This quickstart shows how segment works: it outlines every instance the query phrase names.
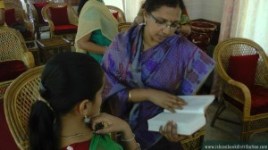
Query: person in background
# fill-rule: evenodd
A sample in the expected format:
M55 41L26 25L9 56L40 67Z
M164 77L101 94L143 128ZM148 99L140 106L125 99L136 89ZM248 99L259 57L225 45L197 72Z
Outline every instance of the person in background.
M182 2L181 0L179 5L180 5L182 9L182 12L180 18L180 26L177 31L178 32L179 32L185 36L189 36L191 33L191 29L190 20L187 10L183 1ZM135 19L134 20L133 25L138 25L136 24L144 23L144 14L142 14L146 11L144 9L144 4L142 4L140 9Z
M0 0L0 26L4 25L5 21L5 15L4 13L5 9L4 11L5 6L4 8L4 4L3 0Z
M214 67L214 61L205 53L185 37L175 32L180 25L180 18L182 11L181 0L146 0L144 4L144 18L145 24L141 24L131 27L126 33L119 33L108 48L103 58L102 67L105 73L106 80L103 92L103 110L113 114L128 121L132 129L136 136L136 140L140 143L142 149L159 150L167 149L170 150L177 150L181 148L180 141L188 137L182 136L177 134L177 125L172 121L160 129L160 133L148 131L148 127L147 120L155 116L163 111L163 109L167 109L173 112L178 108L182 108L186 103L176 95L191 95L196 93L207 78Z
M88 54L100 63L102 59L104 53L106 49L110 44L113 39L118 32L118 22L113 16L102 0L88 0L85 4L83 0L80 3L78 10L82 10L79 12L78 29L77 34L75 39L75 43L76 51L79 52L86 53Z
M40 94L43 99L38 100L32 105L29 120L30 149L33 150L90 150L106 149L117 150L122 150L121 146L113 141L111 139L108 133L115 132L120 133L124 149L131 150L136 150L140 148L136 141L128 123L119 118L105 113L100 113L101 97L102 88L104 80L102 70L99 64L92 58L80 53L69 52L56 55L46 65L41 76Z

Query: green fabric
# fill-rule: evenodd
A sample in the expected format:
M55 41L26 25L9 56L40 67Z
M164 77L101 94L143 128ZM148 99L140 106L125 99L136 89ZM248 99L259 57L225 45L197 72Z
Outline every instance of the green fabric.
M190 22L189 16L184 14L182 14L181 17L180 24L186 24Z
M89 150L123 150L122 146L115 142L111 139L110 135L107 134L103 135L97 134L93 134L93 137L90 144Z
M108 47L110 45L111 41L102 34L101 30L95 30L97 31L93 31L91 37L90 41L91 41L96 44L101 46L105 46ZM89 52L86 52L97 61L100 63L101 63L103 55L101 54L97 54Z
M85 36L92 33L97 30L101 30L102 35L104 36L111 41L112 41L118 32L118 23L117 21L110 11L105 5L104 3L100 2L97 0L90 0L85 3L85 4L82 9L79 16L78 24L78 28L75 40L75 47L77 52L85 53L88 51L79 48L76 42Z

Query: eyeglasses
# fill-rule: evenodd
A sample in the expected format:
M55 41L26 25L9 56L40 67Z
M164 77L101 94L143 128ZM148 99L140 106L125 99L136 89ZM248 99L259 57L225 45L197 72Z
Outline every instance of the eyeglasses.
M175 29L180 28L180 24L179 21L171 22L169 22L165 20L160 20L156 18L156 17L151 14L150 13L151 18L155 21L154 22L163 28L169 27L171 30L177 30Z

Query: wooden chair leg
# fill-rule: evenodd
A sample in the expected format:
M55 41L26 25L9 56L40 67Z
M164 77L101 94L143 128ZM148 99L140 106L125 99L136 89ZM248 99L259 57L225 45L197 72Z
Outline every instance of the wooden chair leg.
M215 123L219 116L226 108L225 104L222 102L218 107L213 117L211 122L211 126L214 127Z
M248 142L252 133L250 132L241 132L240 139L242 142Z

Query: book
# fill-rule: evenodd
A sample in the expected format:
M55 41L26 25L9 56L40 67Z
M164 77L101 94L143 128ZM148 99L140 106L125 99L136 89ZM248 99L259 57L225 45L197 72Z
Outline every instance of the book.
M212 103L216 96L212 95L192 95L190 96L178 96L181 98L187 103L183 108L184 109L177 109L176 108L175 113L173 113L165 109L163 112L148 120L148 130L150 131L154 131L159 132L160 126L165 126L168 121L174 121L177 125L177 133L181 135L191 135L204 126L205 126L206 122L205 113L206 108Z

